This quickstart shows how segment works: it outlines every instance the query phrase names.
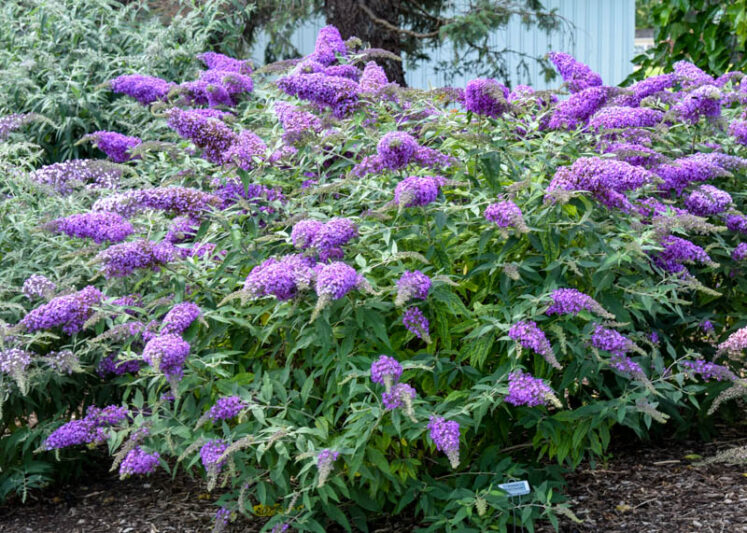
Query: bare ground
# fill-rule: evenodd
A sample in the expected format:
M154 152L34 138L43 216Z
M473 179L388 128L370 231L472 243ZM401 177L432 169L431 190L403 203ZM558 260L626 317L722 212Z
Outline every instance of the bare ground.
M584 465L568 476L568 496L574 512L584 523L577 524L565 518L561 521L561 533L747 533L747 464L736 466L721 464L697 465L697 456L708 457L720 450L747 444L747 426L724 429L721 438L707 444L696 441L666 442L651 446L634 443L613 445L611 459L594 470ZM92 480L77 485L52 488L33 493L24 506L17 501L0 508L0 533L199 533L212 531L216 495L206 493L202 482L182 476L173 481L163 472L149 478L120 481L108 474L91 476ZM378 533L415 531L413 520L395 521L378 521L371 528ZM242 519L230 525L226 532L258 532L264 523L262 518ZM547 524L538 525L538 533L549 533L554 530Z

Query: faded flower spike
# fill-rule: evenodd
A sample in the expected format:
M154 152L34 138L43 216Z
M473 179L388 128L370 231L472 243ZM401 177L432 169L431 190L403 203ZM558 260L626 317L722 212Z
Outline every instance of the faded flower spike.
M317 456L317 466L319 475L317 487L322 487L325 483L329 475L333 469L333 463L339 456L339 452L328 449L323 449Z

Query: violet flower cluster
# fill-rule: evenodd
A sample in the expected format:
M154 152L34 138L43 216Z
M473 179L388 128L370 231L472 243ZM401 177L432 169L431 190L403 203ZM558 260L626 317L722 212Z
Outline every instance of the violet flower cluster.
M107 440L108 436L105 430L120 423L126 419L130 412L126 408L115 405L111 405L101 409L94 406L89 407L84 418L70 421L58 428L48 436L43 445L46 450L58 449L81 444L99 444Z
M283 139L287 144L295 144L301 142L306 139L311 135L321 132L322 128L322 124L319 118L309 112L304 111L293 105L283 102L277 102L274 106L275 113L284 130Z
M453 158L436 150L419 145L413 136L405 132L396 131L387 133L382 137L377 145L377 155L364 157L362 161L352 169L352 175L360 177L385 170L401 170L411 163L415 163L422 167L437 169L447 168L456 162Z
M342 247L358 235L357 227L352 221L346 218L334 218L324 223L311 219L303 220L295 224L291 234L291 239L295 247L302 250L311 250L323 261L342 258L344 254Z
M161 334L181 334L200 316L201 312L200 307L191 302L182 302L175 305L165 316L162 321L161 330Z
M240 200L242 200L258 206L258 210L263 212L270 213L274 212L274 209L266 204L277 201L281 202L285 202L285 197L279 188L272 188L258 184L249 184L246 188L239 178L229 178L224 180L219 178L212 179L211 185L215 188L214 193L220 200L220 209L226 209Z
M529 349L540 355L553 367L558 369L562 368L556 358L551 345L544 333L534 321L519 321L509 328L508 336L519 343L524 348Z
M280 300L288 300L296 296L299 292L310 288L317 275L313 258L299 254L282 256L280 259L270 258L254 268L247 277L242 289L253 298L268 296L273 296Z
M402 321L406 329L414 335L429 344L430 343L429 330L429 321L418 307L410 307L405 310L402 317Z
M418 270L414 271L405 271L396 283L397 291L395 302L395 306L402 306L413 299L426 300L432 283L430 278Z
M698 262L699 263L712 263L711 259L704 249L685 239L671 235L662 238L661 244L663 250L653 255L654 263L660 268L670 273L676 273L687 272L686 263Z
M521 370L517 370L509 373L508 394L505 398L506 403L516 406L520 406L524 405L530 407L555 403L550 399L555 396L552 390L541 378L536 378Z
M328 75L322 72L307 74L297 73L280 78L277 82L277 86L288 95L295 96L302 100L306 100L314 104L321 109L330 108L335 117L341 118L347 115L357 107L360 88L357 82L345 77Z
M443 417L431 416L427 427L429 431L429 437L434 443L439 451L445 453L450 462L451 466L455 469L459 467L459 450L460 428L458 422L444 419Z
M554 51L549 54L550 60L558 70L571 93L578 93L591 87L602 86L602 80L600 75L594 72L586 65L577 61L574 57L569 54L561 52Z
M189 355L190 345L177 334L163 334L153 338L147 342L143 350L143 360L150 365L157 371L162 372L167 378L179 380L183 374L183 365Z
M336 300L341 298L346 294L363 283L363 279L353 268L346 264L341 262L334 262L322 266L317 273L315 289L318 296L323 300Z
M107 211L117 213L126 218L146 209L152 209L172 214L185 215L197 217L211 206L220 205L220 199L216 196L194 188L175 186L171 187L160 187L128 191L99 199L93 205L93 211Z
M740 242L735 248L732 252L731 256L734 261L739 262L744 261L747 257L747 242Z
M547 125L548 129L560 129L573 130L586 125L590 117L600 109L607 101L610 95L611 89L607 87L598 87L594 86L585 89L577 93L573 94L566 100L561 101L554 109L553 113Z
M603 108L593 115L588 124L595 130L608 130L638 127L653 127L662 121L664 115L662 111L646 108L638 108L619 106L612 106Z
M747 327L743 327L732 334L723 342L718 345L717 353L720 355L725 354L735 359L741 357L742 352L747 348Z
M4 350L0 350L0 373L15 377L24 373L32 361L31 353L17 348L9 348Z
M318 487L322 487L333 470L333 464L339 456L339 452L328 449L322 449L317 456L316 460L318 471Z
M208 412L208 416L213 422L217 422L221 420L227 420L234 417L247 407L247 403L242 400L239 396L231 396L227 397L220 397Z
M174 245L168 242L156 242L143 239L113 245L97 254L96 261L102 264L102 271L107 278L124 277L139 269L149 269L156 271L161 267L175 260L178 254Z
M129 451L120 465L119 470L120 479L133 475L147 475L153 473L156 469L159 463L160 456L158 452L148 453L139 446L137 446Z
M484 212L485 219L496 224L500 228L513 228L522 233L528 231L521 209L513 202L509 200L499 202L488 205Z
M609 208L620 208L628 211L632 207L626 196L625 192L637 189L653 181L654 175L645 169L631 165L623 161L593 157L583 157L578 159L569 167L560 167L556 172L547 189L548 194L558 189L570 191L578 190L591 192L595 198Z
M606 351L616 356L621 357L633 349L634 345L630 340L618 332L600 325L596 325L595 329L591 336L591 343L595 348Z
M425 206L435 201L439 190L439 180L431 176L410 176L399 182L395 188L394 195L394 203L401 207L406 207Z
M88 286L75 293L54 298L47 303L29 312L20 322L27 331L32 332L60 327L64 333L71 335L80 331L83 325L93 314L93 307L101 302L105 296L93 286Z
M395 358L385 355L380 355L378 359L372 363L370 372L371 374L371 381L385 386L386 392L390 391L394 383L398 382L402 374L403 370L402 366Z
M508 105L507 98L509 94L509 89L494 79L486 78L480 78L471 80L467 83L465 91L465 109L476 114L494 118L498 117L508 109Z
M684 202L687 209L693 214L700 216L706 216L715 215L725 211L732 202L732 197L726 192L708 184L700 185L696 190L691 192Z
M706 85L697 88L690 93L686 94L683 99L676 103L673 107L674 112L683 120L692 124L697 123L701 117L713 118L721 115L721 109L722 93L717 87L710 85Z
M546 315L561 314L576 315L583 310L585 310L605 318L612 319L616 317L607 311L595 300L591 297L575 289L562 288L553 291L549 296L553 303L550 306L546 311Z
M119 243L135 232L133 226L118 213L105 212L92 212L72 215L64 218L57 219L50 223L48 227L55 232L63 233L71 237L82 238L89 238L98 244L107 241L111 243Z
M312 60L320 63L325 66L328 66L336 61L338 56L346 57L347 53L347 48L338 29L331 24L320 29L316 39L314 52L308 57Z
M129 151L143 142L140 138L124 135L117 132L109 131L98 131L86 136L93 140L98 149L104 152L113 161L117 163L125 163L133 158Z
M169 92L175 84L159 78L140 74L131 74L129 75L123 75L111 80L110 85L113 92L126 95L134 98L143 105L148 105L159 100L165 100Z
M208 474L217 475L225 464L225 460L219 460L228 447L227 443L221 439L213 439L204 444L201 448L199 453L203 466Z
M681 361L680 364L690 376L700 375L703 380L708 381L714 380L719 381L737 381L737 376L731 370L724 366L709 362L702 359L698 359L693 361Z

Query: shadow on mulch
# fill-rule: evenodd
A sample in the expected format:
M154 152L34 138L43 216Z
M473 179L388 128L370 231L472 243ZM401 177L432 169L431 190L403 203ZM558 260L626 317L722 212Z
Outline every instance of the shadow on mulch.
M724 429L719 439L709 443L694 441L668 441L655 444L625 443L612 444L610 461L591 470L586 463L567 476L568 484L567 494L573 511L584 523L576 524L563 517L560 533L747 533L747 465L733 466L718 464L695 466L696 456L708 457L722 450L747 444L747 424L741 427ZM134 478L122 481L109 474L93 475L76 485L51 488L30 494L27 503L11 502L0 509L0 533L202 533L212 531L216 494L207 494L203 482L180 475L175 481L163 472L146 478ZM405 518L398 522L377 522L370 530L378 533L415 531L414 523ZM264 521L258 518L253 520L241 519L227 527L226 533L252 533L260 531ZM537 524L537 533L550 533L554 531L548 524Z

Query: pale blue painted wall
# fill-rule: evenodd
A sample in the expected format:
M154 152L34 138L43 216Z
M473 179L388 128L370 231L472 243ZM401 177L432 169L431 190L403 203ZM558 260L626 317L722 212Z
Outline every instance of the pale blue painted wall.
M618 85L632 72L631 60L634 53L635 18L635 0L544 0L545 8L557 8L558 14L572 22L575 28L572 32L558 33L547 36L544 32L523 27L518 19L511 22L507 28L495 34L491 39L491 44L502 48L506 46L534 56L540 56L551 50L568 52L600 74L607 85ZM419 88L439 87L447 84L443 76L435 71L433 63L421 63L414 68L405 64L408 85ZM322 18L306 23L295 31L292 37L293 45L304 55L313 51L316 34L325 24ZM541 76L535 63L529 60L529 74L532 86L539 89L555 87L560 83L557 79L547 84ZM434 61L451 57L453 50L447 43L429 52ZM261 36L254 48L253 56L257 64L262 64L263 51L266 41ZM452 80L451 86L463 87L474 74ZM515 72L518 59L513 59L508 62L510 72ZM526 78L514 77L512 83L527 83ZM456 6L462 4L464 0L456 0Z

